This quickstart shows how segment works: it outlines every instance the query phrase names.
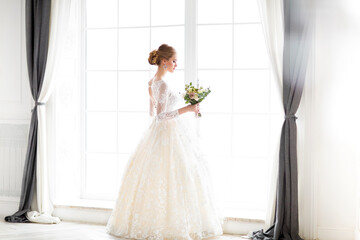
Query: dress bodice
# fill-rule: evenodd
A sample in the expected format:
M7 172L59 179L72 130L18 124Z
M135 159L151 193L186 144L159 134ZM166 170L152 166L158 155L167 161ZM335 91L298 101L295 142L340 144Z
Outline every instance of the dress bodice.
M170 89L167 83L163 80L159 80L157 81L153 81L151 88L153 92L153 97L155 101L154 103L153 101L150 107L154 107L156 110L156 119L161 120L168 120L177 117L179 114L177 109L176 108L180 98L179 94L176 93ZM150 109L150 112L155 110L154 109Z

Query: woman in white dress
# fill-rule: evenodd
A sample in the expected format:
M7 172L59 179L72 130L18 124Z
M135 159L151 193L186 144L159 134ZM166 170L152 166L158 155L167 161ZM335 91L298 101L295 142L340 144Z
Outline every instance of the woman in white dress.
M179 240L185 240L200 239L222 235L223 218L215 201L212 188L212 180L195 132L191 130L188 120L182 117L182 114L190 112L199 113L199 104L191 105L176 109L176 103L183 100L180 95L171 91L164 77L167 72L174 72L177 65L176 52L173 47L163 44L158 49L150 52L148 60L150 64L159 66L156 74L149 82L150 107L149 111L152 121L143 134L138 144L131 154L124 171L120 188L116 202L106 227L107 232L112 235L125 238L164 240L170 239Z

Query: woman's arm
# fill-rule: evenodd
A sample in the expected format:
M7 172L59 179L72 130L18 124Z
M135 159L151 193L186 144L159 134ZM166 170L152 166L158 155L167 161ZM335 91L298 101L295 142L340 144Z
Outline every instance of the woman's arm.
M199 102L198 104L192 105L191 104L179 109L178 108L179 115L184 114L182 113L193 112L199 112Z
M169 96L168 87L166 83L161 83L161 84L159 88L159 99L157 103L156 108L157 113L156 118L159 120L168 120L176 117L187 112L194 112L199 111L199 104L191 105L191 104L181 108L171 111L167 111L166 106L167 106L168 96Z

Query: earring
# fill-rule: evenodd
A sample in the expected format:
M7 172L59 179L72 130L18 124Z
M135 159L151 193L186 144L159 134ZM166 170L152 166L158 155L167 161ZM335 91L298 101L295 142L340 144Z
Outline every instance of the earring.
M165 63L163 67L165 70L167 67Z

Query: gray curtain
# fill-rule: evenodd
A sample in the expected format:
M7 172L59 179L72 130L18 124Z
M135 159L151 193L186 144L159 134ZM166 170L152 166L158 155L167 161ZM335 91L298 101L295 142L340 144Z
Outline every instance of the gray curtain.
M303 239L299 235L298 206L298 187L297 164L297 130L295 114L299 106L303 90L305 80L310 48L312 28L311 27L312 21L310 9L306 5L306 1L302 1L284 0L284 38L283 61L283 103L285 115L285 119L282 128L280 144L279 161L277 188L275 218L274 225L268 229L265 233L261 230L253 233L253 239L277 240L281 239L292 240L299 240Z
M51 4L51 0L26 0L25 19L26 23L26 40L27 60L29 80L32 96L35 102L35 106L32 111L31 118L27 149L23 174L21 194L19 208L17 212L10 216L5 216L5 221L10 222L31 222L25 217L26 212L30 211L31 204L36 183L37 132L38 128L37 110L37 106L42 104L37 101L41 90L46 67L48 47L49 35L49 27Z

